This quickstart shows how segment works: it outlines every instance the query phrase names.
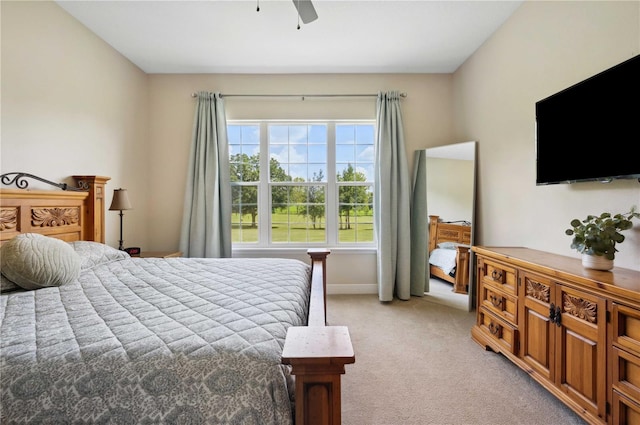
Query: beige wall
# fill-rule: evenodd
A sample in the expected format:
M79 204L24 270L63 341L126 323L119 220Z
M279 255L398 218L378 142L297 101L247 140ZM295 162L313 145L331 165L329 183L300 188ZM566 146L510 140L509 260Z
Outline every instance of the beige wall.
M577 253L570 249L571 238L563 234L571 219L605 211L626 212L633 205L640 207L640 182L631 180L609 183L583 183L536 187L535 182L535 149L534 144L535 102L588 77L640 53L640 2L564 2L527 1L514 14L454 75L455 131L457 139L478 140L478 199L476 244L493 245L524 246L576 257ZM634 228L624 233L627 238L616 257L616 266L640 270L640 223L636 220ZM606 150L615 146L615 140L605 140L603 149L585 146L585 149L595 149L595 156L600 159L610 155ZM636 155L630 152L618 154Z
M127 187L134 209L125 213L125 244L145 244L147 236L145 221L147 202L146 195L148 162L147 157L148 125L147 76L141 71L52 2L1 1L1 47L2 63L1 86L1 172L28 172L57 182L66 181L68 176L76 174L94 174L112 177L108 184L107 206L111 203L112 188ZM107 212L106 235L107 243L117 247L119 236L118 212ZM36 181L30 188L39 188Z

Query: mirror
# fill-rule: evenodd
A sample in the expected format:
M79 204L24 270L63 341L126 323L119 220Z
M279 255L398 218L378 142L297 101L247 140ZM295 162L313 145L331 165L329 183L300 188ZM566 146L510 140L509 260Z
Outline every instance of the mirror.
M475 205L476 141L471 141L425 149L415 156L425 163L416 169L425 175L415 177L426 179L426 212L424 220L429 222L429 242L427 271L429 275L425 287L425 294L435 302L470 311L475 307L475 289L472 254L469 248L473 244ZM438 253L433 253L439 246L447 249L440 249ZM440 264L440 267L434 266L428 263ZM447 256L440 259L441 253ZM446 265L451 263L453 270ZM457 268L463 269L462 275ZM441 266L440 261L446 264Z

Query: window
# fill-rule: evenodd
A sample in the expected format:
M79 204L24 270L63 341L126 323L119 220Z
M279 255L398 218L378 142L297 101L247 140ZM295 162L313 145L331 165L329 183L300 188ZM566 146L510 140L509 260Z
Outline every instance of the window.
M229 121L228 132L232 193L232 238L234 245L269 247L298 245L359 246L373 244L373 173L375 125L373 121L347 122L278 122L274 121L244 122Z

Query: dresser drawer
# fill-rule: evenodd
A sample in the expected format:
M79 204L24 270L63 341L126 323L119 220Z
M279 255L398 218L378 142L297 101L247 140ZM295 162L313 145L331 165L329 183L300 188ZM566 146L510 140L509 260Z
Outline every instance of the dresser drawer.
M516 353L517 335L517 329L513 326L490 312L483 306L478 313L478 324L482 332L486 333L494 341L503 349L514 354Z
M498 291L493 285L482 285L480 297L482 306L501 317L514 326L517 324L517 313L518 309L517 302L517 297Z
M516 269L502 263L483 258L478 259L479 277L483 284L490 285L500 289L510 294L517 295L517 276Z
M622 347L640 356L640 311L614 302L611 309L612 317L612 327L613 331L612 340L613 344L617 346Z
M624 396L614 389L612 399L612 419L611 423L618 425L627 425L640 424L640 405Z
M613 368L612 383L613 387L638 402L640 402L640 357L636 356L616 347L612 347L612 362Z

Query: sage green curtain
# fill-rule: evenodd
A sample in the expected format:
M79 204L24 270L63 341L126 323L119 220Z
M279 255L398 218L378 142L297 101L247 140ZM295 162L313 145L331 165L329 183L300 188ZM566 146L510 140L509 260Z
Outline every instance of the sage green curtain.
M428 260L429 228L427 217L427 174L426 170L427 162L427 154L426 150L422 149L416 151L414 155L414 167L411 211L411 295L418 296L423 296L429 289L429 269Z
M395 297L404 300L410 299L410 277L411 247L410 213L411 191L409 180L399 92L378 93L376 118L377 123L375 167L374 204L374 227L378 243L377 267L379 301L390 301Z
M231 202L230 171L224 102L219 93L199 92L197 98L190 154L190 162L187 178L184 205L184 210L180 242L180 249L186 257L210 258L231 257Z

